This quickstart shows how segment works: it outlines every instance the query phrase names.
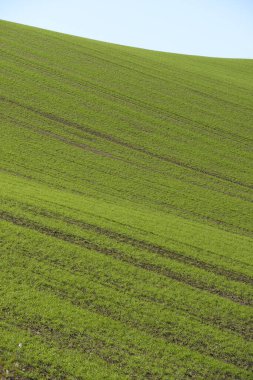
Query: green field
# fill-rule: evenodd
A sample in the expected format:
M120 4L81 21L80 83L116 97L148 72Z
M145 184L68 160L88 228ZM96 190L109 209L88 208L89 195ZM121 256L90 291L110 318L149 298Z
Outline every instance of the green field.
M253 336L252 184L253 60L221 59L162 53L110 44L0 21L0 105L1 120L0 217L1 265L0 284L0 375L2 379L109 379L177 380L182 379L252 379Z

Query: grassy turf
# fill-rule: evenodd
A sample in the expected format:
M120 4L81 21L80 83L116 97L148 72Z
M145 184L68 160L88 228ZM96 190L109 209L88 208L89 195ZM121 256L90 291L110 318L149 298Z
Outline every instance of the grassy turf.
M215 59L155 52L103 43L1 21L0 26L1 117L0 222L1 261L0 334L0 373L3 378L34 379L251 379L253 350L252 339L253 268L252 261L252 181L253 60Z

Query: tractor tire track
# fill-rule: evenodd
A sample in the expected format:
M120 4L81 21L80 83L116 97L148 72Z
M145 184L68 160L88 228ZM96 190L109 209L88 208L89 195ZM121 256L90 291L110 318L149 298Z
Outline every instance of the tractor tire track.
M239 304L247 306L251 304L251 301L243 299L234 294L229 293L216 288L213 288L197 281L193 278L185 277L180 274L169 269L154 264L141 262L132 257L126 256L125 253L114 248L103 247L88 240L71 234L62 232L58 230L52 230L52 229L41 225L36 222L22 218L18 218L4 211L0 213L0 218L16 225L34 230L41 233L85 248L106 255L112 256L114 259L125 262L132 265L170 278L181 283L203 291L206 291Z
M140 152L151 157L180 167L215 178L237 185L244 187L248 189L252 189L253 187L252 185L243 182L229 177L225 175L223 175L199 168L171 157L159 155L158 153L152 152L147 150L143 147L131 144L128 142L119 139L113 136L100 131L94 130L89 127L81 125L75 122L67 120L63 118L44 111L38 110L31 106L26 105L26 106L16 101L8 99L4 96L0 96L0 100L7 102L26 109L39 115L45 118L53 121L59 123L85 131L85 132L102 139L135 151Z

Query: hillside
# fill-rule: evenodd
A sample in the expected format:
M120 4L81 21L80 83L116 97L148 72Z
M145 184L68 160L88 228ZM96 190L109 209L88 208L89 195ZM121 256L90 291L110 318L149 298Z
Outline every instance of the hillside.
M162 53L110 44L1 21L0 26L1 75L0 84L1 117L0 188L1 293L0 300L0 371L3 379L208 379L252 379L252 314L253 292L252 231L252 180L253 60L218 59Z

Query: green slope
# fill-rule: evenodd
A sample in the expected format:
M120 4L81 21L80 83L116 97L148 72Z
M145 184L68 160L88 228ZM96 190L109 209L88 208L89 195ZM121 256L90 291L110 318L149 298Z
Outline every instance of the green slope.
M252 302L253 298L252 229L252 179L253 61L206 58L162 53L113 45L0 21L1 80L1 134L0 173L1 221L0 372L3 378L32 379L252 379Z

